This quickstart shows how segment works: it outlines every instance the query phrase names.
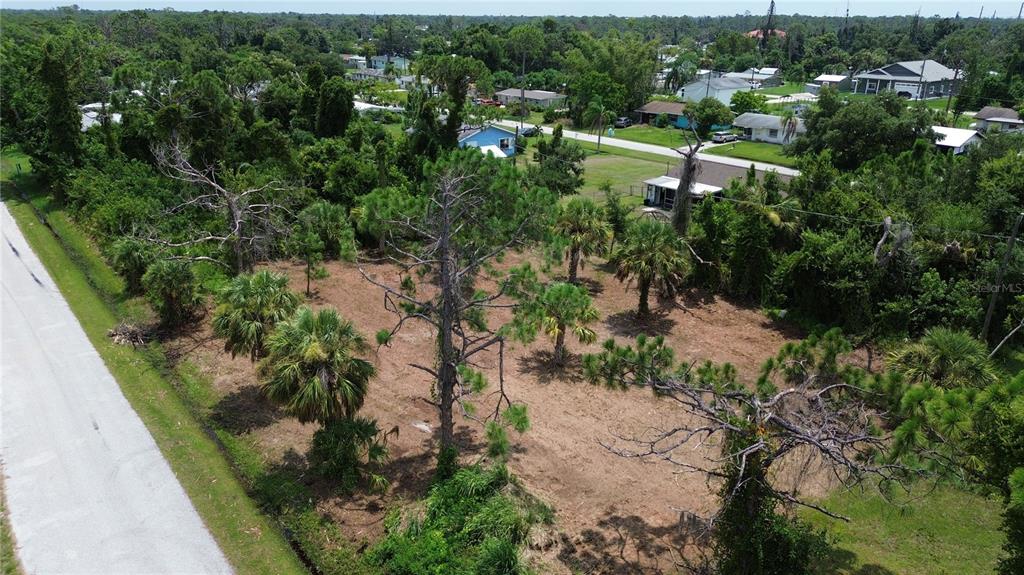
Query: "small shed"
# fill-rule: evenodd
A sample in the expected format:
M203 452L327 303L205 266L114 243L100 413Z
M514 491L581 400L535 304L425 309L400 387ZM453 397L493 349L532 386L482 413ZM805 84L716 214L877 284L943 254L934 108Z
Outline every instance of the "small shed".
M829 86L841 92L848 92L851 88L851 79L848 75L834 74L821 74L805 86L808 92L813 94L817 94L823 86Z
M673 207L676 193L680 180L667 175L648 179L643 182L645 186L645 194L644 205L653 207L657 207L669 210ZM723 188L695 182L690 192L692 199L698 201L710 196L720 196Z

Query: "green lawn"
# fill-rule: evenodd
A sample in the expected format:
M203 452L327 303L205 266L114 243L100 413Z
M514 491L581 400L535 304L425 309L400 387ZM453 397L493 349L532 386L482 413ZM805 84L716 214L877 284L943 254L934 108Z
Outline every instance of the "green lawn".
M543 118L543 113L538 111L531 110L524 121L524 126L544 125ZM517 122L519 121L519 116L510 112L506 112L504 119Z
M789 167L796 167L796 158L782 155L782 146L763 142L740 141L733 144L726 144L709 148L702 152L717 155L738 158Z
M819 527L827 527L834 540L834 548L828 561L818 569L820 574L876 575L979 575L992 573L1004 538L999 530L1001 506L998 502L949 487L939 487L934 491L901 507L895 507L873 492L853 492L835 493L825 500L826 507L851 519L849 523L831 519L819 513L808 510L801 515Z
M755 90L754 92L765 95L776 96L782 96L805 92L807 91L803 83L795 82L786 82L783 85Z
M4 152L2 165L3 199L32 248L46 267L77 317L90 340L118 382L126 398L145 424L205 523L238 574L303 574L307 571L278 529L247 494L218 445L196 419L165 373L165 367L158 360L162 355L158 348L133 348L114 344L107 336L107 330L117 324L126 307L120 278L107 266L89 240L72 224L66 214L28 178L17 179L18 191L11 182L11 168L20 160L25 171L28 164L23 155ZM36 209L61 235L62 242L38 220ZM23 201L16 191L27 192L31 203Z
M623 129L614 129L614 138L674 148L685 145L684 132L680 129L671 127L663 128L659 128L644 124L639 124Z

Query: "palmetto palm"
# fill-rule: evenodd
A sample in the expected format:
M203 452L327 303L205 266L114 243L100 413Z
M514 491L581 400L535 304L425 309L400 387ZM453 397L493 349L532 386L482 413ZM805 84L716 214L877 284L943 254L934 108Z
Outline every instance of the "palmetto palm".
M263 389L268 398L282 406L302 422L314 421L323 424L343 418L352 418L363 404L370 380L375 374L375 368L368 362L355 355L367 348L366 341L350 322L342 318L335 309L327 308L315 311L304 305L297 310L293 317L279 324L267 342L268 355L261 364L261 372L265 377Z
M580 258L603 252L611 237L611 229L605 218L604 212L594 201L587 198L573 197L560 210L555 223L555 231L569 242L568 250L569 256L568 281L576 284Z
M553 354L555 363L560 364L564 362L566 333L571 334L581 343L588 344L596 341L597 333L588 326L599 318L599 314L585 288L562 282L556 282L545 287L517 307L515 320L511 326L517 339L528 343L532 341L536 333L540 331L556 342Z
M265 340L276 324L291 315L299 303L299 297L288 289L288 277L264 270L250 275L241 275L232 279L219 293L219 302L212 321L214 332L218 337L226 338L225 349L234 356L244 353L254 362L264 353Z
M645 316L649 314L648 298L650 287L655 284L665 295L672 295L681 284L689 266L686 246L669 225L649 218L639 220L631 225L624 241L617 245L609 260L617 267L616 276L620 281L635 281L640 295L638 315Z
M923 383L928 382L944 388L971 387L981 388L997 382L999 378L998 372L988 356L988 350L984 343L964 332L955 331L945 328L931 328L919 340L891 353L889 357L890 368L902 373L910 383Z

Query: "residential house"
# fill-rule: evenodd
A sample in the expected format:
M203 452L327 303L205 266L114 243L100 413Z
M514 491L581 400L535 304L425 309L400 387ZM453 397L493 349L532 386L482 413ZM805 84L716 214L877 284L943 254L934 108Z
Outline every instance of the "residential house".
M520 102L521 98L525 99L526 106L533 107L537 106L547 108L559 107L564 103L566 96L562 94L550 91L540 90L527 90L521 91L520 88L509 88L495 93L495 99L503 105L514 105Z
M759 88L777 86L781 85L783 80L779 72L779 68L773 67L766 67L762 68L749 68L742 72L730 72L723 75L724 78L734 78L747 81L751 88Z
M794 118L795 122L788 127L784 126L780 116L748 112L737 117L733 122L734 127L742 128L744 137L752 141L767 142L777 144L787 144L807 131L802 119Z
M347 68L356 69L363 69L367 68L367 59L362 56L351 54L342 54L341 57L343 62Z
M851 79L849 75L835 74L821 74L809 83L805 85L807 92L814 94L818 93L823 86L830 86L841 92L848 92L851 88Z
M667 117L669 124L678 127L683 127L688 126L687 118L684 116L685 103L659 100L653 100L634 111L639 115L639 123L653 123L658 116L663 114Z
M460 148L472 147L478 148L484 153L491 153L497 158L507 158L515 155L515 147L516 133L500 126L491 124L480 127L464 126L459 130L458 143Z
M398 113L403 113L404 108L397 106L392 106L373 104L357 100L353 101L353 108L357 113L362 114L376 111L380 111Z
M684 86L677 92L677 96L692 102L697 102L708 97L716 99L729 106L732 96L737 92L751 90L751 86L746 79L725 77L709 78L702 80L696 80Z
M80 131L85 132L92 127L102 124L102 119L104 111L104 104L98 102L80 106L81 120ZM122 116L120 113L111 113L109 103L106 107L106 112L112 124L120 124Z
M401 56L381 55L375 55L370 58L369 67L378 70L384 70L388 65L390 63L393 69L397 72L404 72L410 69L410 61L406 58Z
M384 70L371 68L362 68L360 69L352 69L347 74L348 78L354 81L386 81L387 79Z
M935 144L940 150L948 151L955 155L964 153L972 147L980 144L983 138L976 130L966 129L952 128L941 126L932 126L932 130L936 133L938 137Z
M644 181L644 205L669 210L673 208L676 194L680 181L678 177L668 175L651 178ZM691 197L694 201L699 201L709 196L719 196L723 193L721 187L699 183L694 183L690 191Z
M971 126L980 132L997 131L1011 131L1024 130L1024 121L1014 109L991 106L987 106L983 108L974 116L976 122Z
M955 72L935 60L916 60L899 62L855 75L853 79L853 89L854 93L875 94L884 91L893 91L904 97L918 99L949 96L956 88Z
M761 28L756 30L752 30L744 34L748 37L760 39L764 37L764 32ZM769 38L772 37L776 37L782 39L786 38L786 32L782 30L775 29L771 29L768 34Z
M440 92L439 88L428 78L422 76L410 75L404 75L394 79L399 88L403 90L410 90L418 86L430 95L435 95Z

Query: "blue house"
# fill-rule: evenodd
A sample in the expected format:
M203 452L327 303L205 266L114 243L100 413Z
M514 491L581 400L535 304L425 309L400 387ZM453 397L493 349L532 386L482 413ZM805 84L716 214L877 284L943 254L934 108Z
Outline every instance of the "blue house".
M486 125L481 127L474 127L464 126L460 131L458 142L460 148L472 147L478 148L485 154L489 152L498 158L507 158L515 155L515 148L516 132L494 125Z

